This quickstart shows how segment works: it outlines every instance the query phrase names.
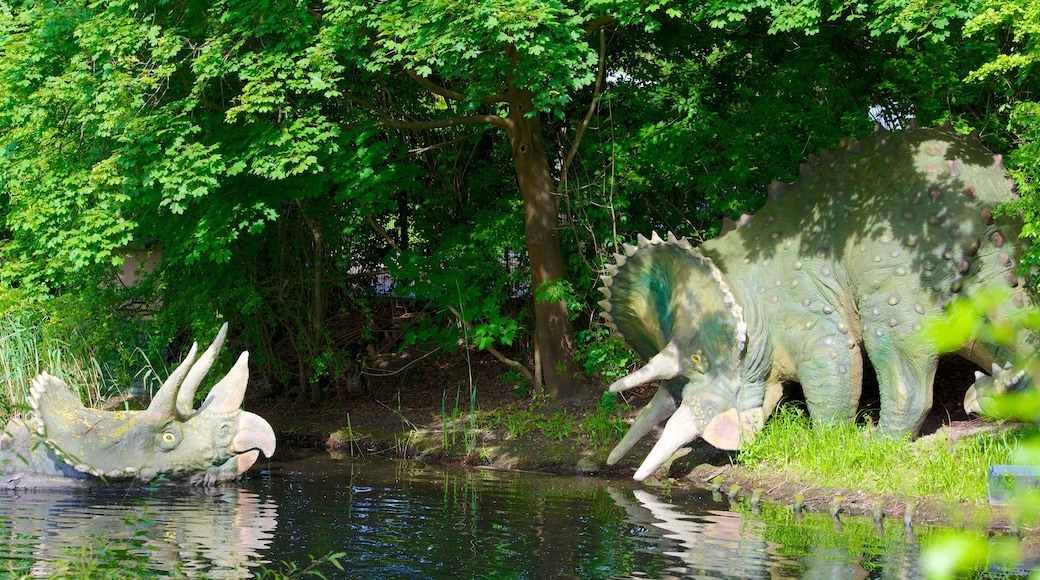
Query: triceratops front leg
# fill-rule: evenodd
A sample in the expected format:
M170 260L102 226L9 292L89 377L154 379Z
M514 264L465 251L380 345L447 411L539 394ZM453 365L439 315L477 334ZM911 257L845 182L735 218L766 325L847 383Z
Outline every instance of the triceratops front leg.
M932 387L939 357L934 348L911 329L872 322L864 324L863 338L867 353L876 370L881 401L880 417L878 427L883 433L898 436L908 433L915 436L932 406Z

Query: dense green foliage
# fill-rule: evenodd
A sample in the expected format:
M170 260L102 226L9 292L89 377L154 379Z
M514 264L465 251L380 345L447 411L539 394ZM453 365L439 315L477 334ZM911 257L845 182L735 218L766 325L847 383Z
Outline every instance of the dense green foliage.
M702 238L716 234L721 219L757 209L771 180L793 178L797 163L848 135L863 136L878 122L896 128L913 118L930 125L949 118L960 130L979 130L986 145L1005 154L1023 197L1011 210L1025 213L1029 237L1040 237L1040 205L1034 176L1040 171L1040 103L1036 96L1040 5L1035 0L754 2L714 0L706 3L557 0L482 2L227 0L214 3L120 0L0 1L0 305L6 313L31 305L54 335L74 332L100 347L103 361L114 366L134 346L171 359L190 336L206 340L224 318L274 393L326 400L334 389L359 389L376 356L404 347L455 349L462 341L490 351L533 377L536 297L565 306L570 328L555 373L575 354L589 374L629 360L597 327L595 286L599 265L624 241L654 228ZM541 250L531 254L532 211L555 216L563 271L541 276ZM116 274L130 250L162 250L161 264L132 284L116 283ZM547 170L552 183L528 184L532 168ZM544 150L543 160L524 160L528 142Z

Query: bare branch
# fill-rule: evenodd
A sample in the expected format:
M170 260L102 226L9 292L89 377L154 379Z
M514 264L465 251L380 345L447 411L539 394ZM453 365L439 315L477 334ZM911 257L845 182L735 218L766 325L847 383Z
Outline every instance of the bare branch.
M414 131L430 130L465 125L474 125L489 124L508 131L512 129L512 124L506 119L497 115L486 114L427 121L400 121L384 115L381 123L398 129Z
M450 90L435 83L424 77L419 75L412 70L408 69L405 73L419 84L431 92L435 94L451 100L460 101L466 100L466 95Z
M410 69L405 71L412 79L432 93L449 100L459 101L463 101L467 100L467 95L454 91L435 83L429 79L419 75ZM501 94L493 94L478 98L476 101L485 104L501 103L509 101L507 95Z
M428 121L405 121L394 119L385 111L371 102L345 92L344 97L375 113L380 119L380 124L403 130L416 131L430 130L465 125L484 125L489 124L507 131L512 131L512 123L507 119L497 115L475 115Z
M586 24L585 28L586 36L589 36L598 30L602 31L602 29L616 23L617 19L611 15L603 15Z
M366 216L366 221L375 232L385 239L388 243L397 253L402 254L403 252L401 248L385 229L375 222L371 216Z
M492 95L487 95L477 100L483 104L508 103L509 99L508 95L504 94L494 94Z
M484 131L477 131L468 133L459 137L431 145L420 147L413 149L409 149L408 154L410 156L420 155L426 152L438 149L466 141L482 133Z
M565 190L569 168L577 152L582 138L594 114L596 106L603 82L605 70L606 32L604 28L600 28L600 43L598 69L593 95L587 112L578 129L574 140L566 156L562 167L560 180L557 189L559 195Z
M227 108L222 106L207 98L203 96L199 95L198 100L201 105L206 109L214 112L223 113L227 112Z
M530 381L534 381L534 374L528 368L518 361L508 358L492 346L489 345L484 348L498 360L503 363L519 370L526 380ZM473 329L472 325L464 320L460 312L450 305L448 308L465 327L471 332Z
M384 377L395 375L404 371L440 350L439 346L438 348L424 354L415 360L408 363L399 369L393 370L382 370L376 371L371 367L365 367L361 373L367 376Z

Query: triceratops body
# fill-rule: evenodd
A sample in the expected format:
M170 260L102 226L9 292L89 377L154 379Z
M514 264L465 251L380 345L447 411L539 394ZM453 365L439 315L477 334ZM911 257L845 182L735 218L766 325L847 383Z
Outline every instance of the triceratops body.
M951 298L997 287L1009 290L1006 316L1035 300L1017 273L1020 225L1013 219L997 216L993 209L1015 195L999 158L983 148L975 136L964 137L945 127L878 133L861 142L845 140L838 150L807 162L794 185L773 183L768 202L757 215L729 223L724 234L695 248L684 239L641 238L637 246L627 246L604 276L604 317L649 364L611 385L615 392L660 379L661 387L607 460L612 465L657 423L670 416L661 437L634 476L638 481L648 476L680 447L699 436L721 449L735 449L762 426L780 397L783 381L800 381L811 416L816 421L852 420L860 397L864 348L877 372L881 397L879 429L890 434L916 433L932 404L932 383L938 359L935 344L920 331L927 315L940 311ZM972 343L960 353L986 369L1011 359L1010 349ZM1012 372L994 366L996 376L984 381L1013 382ZM967 407L978 406L974 386L966 399ZM1023 349L1032 337L1023 336Z
M247 353L243 353L229 373L215 385L199 409L193 409L193 399L201 381L213 363L226 337L226 323L209 349L196 361L197 345L193 345L186 360L178 366L143 411L105 411L85 407L65 382L45 372L33 379L29 397L31 418L11 420L0 437L0 487L12 488L75 485L124 480L150 481L160 476L194 485L208 485L238 478L256 461L261 451L269 458L275 450L275 437L271 426L259 416L240 410L248 380Z

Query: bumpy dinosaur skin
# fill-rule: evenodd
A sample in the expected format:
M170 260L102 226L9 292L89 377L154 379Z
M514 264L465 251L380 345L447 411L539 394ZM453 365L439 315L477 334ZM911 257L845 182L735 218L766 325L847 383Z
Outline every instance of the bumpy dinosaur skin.
M721 449L736 449L762 426L780 397L783 381L800 381L813 421L852 421L860 397L864 348L877 372L881 397L879 429L888 434L916 433L932 404L932 383L938 359L933 343L919 331L927 315L940 311L951 298L997 287L1007 289L1010 297L999 314L1006 315L1037 301L1017 274L1020 223L994 214L994 207L1013 197L1014 183L1006 178L1001 159L985 150L974 136L964 137L948 126L892 133L881 131L861 142L845 140L838 149L808 161L794 185L773 183L768 202L758 214L728 223L723 235L695 249L686 239L639 238L638 246L627 246L603 276L603 315L639 355L650 360L646 366L612 384L610 391L619 391L659 379L662 385L607 460L613 465L657 423L670 416L661 437L634 476L639 481L651 474L679 448L699 436ZM959 354L994 372L993 378L979 374L964 403L969 412L977 411L992 393L1021 383L1019 374L1000 365L1035 344L1036 336L1024 334L1014 349L971 343Z
M248 381L247 353L243 353L229 373L215 385L199 409L192 408L195 393L223 345L227 329L226 323L209 349L196 361L198 346L194 343L187 357L167 379L145 411L108 411L86 408L65 382L45 372L33 379L29 400L32 411L30 420L13 419L0 437L0 487L14 488L77 485L124 480L149 481L159 476L193 485L209 485L238 478L255 462L261 451L269 458L275 450L275 434L263 418L240 409Z

